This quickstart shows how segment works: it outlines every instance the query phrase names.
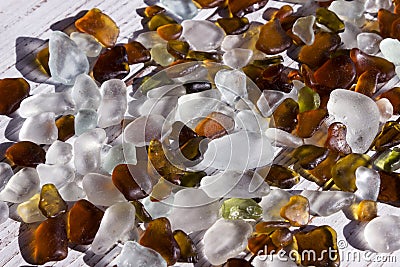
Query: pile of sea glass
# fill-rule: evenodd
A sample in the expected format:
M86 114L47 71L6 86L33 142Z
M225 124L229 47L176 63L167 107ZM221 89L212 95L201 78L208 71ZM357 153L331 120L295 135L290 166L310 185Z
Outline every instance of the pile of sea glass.
M75 21L75 31L68 35L59 31L52 32L47 47L37 54L37 65L55 82L66 85L65 91L30 95L30 85L22 78L7 78L0 80L0 114L26 118L19 133L19 140L7 149L4 162L0 163L0 223L8 220L10 204L17 203L16 216L24 224L29 224L30 242L23 258L30 264L42 264L67 258L69 244L88 245L95 254L102 255L117 245L123 247L116 266L166 266L181 262L196 263L202 254L212 265L240 266L274 266L281 263L277 257L271 262L259 260L259 255L295 250L296 258L285 262L286 266L340 266L336 231L329 225L309 225L311 216L327 216L343 210L352 220L366 223L363 237L373 252L390 252L400 249L399 216L391 215L378 216L378 202L400 207L400 155L400 123L393 118L400 113L400 87L379 90L383 84L395 79L400 63L400 3L387 0L306 2L296 11L289 5L267 9L265 0L173 0L164 0L157 6L148 6L142 14L146 30L128 43L118 45L119 27L109 16L97 9L92 9ZM130 65L144 63L155 71L142 79L129 80ZM221 17L214 20L192 20L200 8L217 8ZM294 186L305 179L315 183L319 190L290 191ZM265 23L250 22L245 15L263 8ZM201 251L189 234L205 230ZM301 253L310 249L322 255L316 259L302 258ZM278 163L275 156L285 154L288 163ZM298 62L285 67L283 59L289 57ZM242 251L255 255L249 260L240 258ZM324 250L335 250L335 257L324 254Z

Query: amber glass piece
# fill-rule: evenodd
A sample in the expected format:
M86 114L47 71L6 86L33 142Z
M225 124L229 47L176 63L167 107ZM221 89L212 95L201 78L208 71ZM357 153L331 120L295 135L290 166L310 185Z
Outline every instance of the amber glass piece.
M45 163L45 151L38 145L32 142L28 141L21 141L14 144L7 149L5 153L5 158L12 164L10 165L15 165L23 167L36 167L38 164Z
M308 65L312 70L320 66L328 60L330 53L334 51L338 48L341 43L340 37L336 33L320 32L315 35L315 42L311 45L306 45L301 48L298 58L300 62Z
M49 50L48 46L38 52L36 56L36 60L39 65L48 76L52 76L51 75L48 63L49 61Z
M386 82L393 78L395 74L395 68L394 64L383 58L375 56L369 55L356 48L352 48L350 52L350 56L355 64L358 77L359 76L366 71L374 70L379 73L378 78L378 82Z
M39 208L45 217L49 218L53 218L61 214L66 212L68 208L67 204L62 198L54 184L46 184L42 186L42 187L40 195Z
M313 251L316 257L308 256L300 257L302 266L330 267L338 267L340 264L339 251L337 245L337 235L334 229L329 226L321 226L309 231L302 231L295 234L295 239L297 244L298 250L299 255L311 255L306 253L307 252Z
M385 92L378 97L381 98L386 98L389 100L393 107L393 113L396 115L400 114L400 87L395 87Z
M245 1L241 0L228 0L228 7L231 14L240 17L248 13L254 12L262 8L267 4L268 0L249 0Z
M230 258L232 259L228 259L226 264L223 266L228 267L252 267L251 263L244 259L236 258Z
M384 125L373 142L373 149L378 151L386 149L394 146L400 144L400 125L398 122L394 121L389 121L384 124Z
M57 128L58 128L58 140L63 141L65 141L71 137L75 135L75 130L74 121L75 117L72 115L66 115L57 119L55 123Z
M147 24L150 31L154 31L158 29L160 26L164 26L164 25L176 23L176 21L172 18L162 13L154 15L154 16L149 20Z
M238 17L234 17L230 18L221 18L217 20L217 24L224 30L226 34L231 35L235 35L240 34L244 32L249 28L250 24L248 19L244 17L240 18Z
M352 153L339 160L333 167L331 171L333 180L338 187L344 191L355 192L357 188L355 183L356 179L355 174L356 169L361 166L368 167L370 166L370 159L369 155Z
M178 140L175 140L179 142L179 147L183 146L186 143L190 140L198 136L190 127L186 126L183 122L179 121L177 121L173 123L172 128L171 137L178 138Z
M216 112L212 112L205 118L198 123L194 130L199 136L203 136L208 138L213 139L221 137L225 135L234 128L234 120L230 117L222 113Z
M123 45L125 48L127 54L128 60L128 64L133 64L146 62L150 60L151 58L150 51L144 47L141 43L134 41L132 41L128 43Z
M306 179L310 180L320 186L322 186L326 184L332 177L331 170L332 168L340 157L338 153L333 151L329 151L329 153L326 159L319 164L313 169L309 170L304 170L305 174L301 173Z
M321 7L316 10L316 20L318 23L323 25L332 31L337 33L340 32L344 31L345 27L345 24L340 19L334 12L329 10L326 8Z
M378 198L378 201L381 202L386 203L393 206L400 207L400 174L392 172L392 173L381 171L379 171L380 178L381 182L380 187Z
M204 81L197 81L193 82L188 82L182 85L185 87L186 91L187 94L196 93L212 89L212 85L210 82Z
M196 247L191 239L186 233L181 230L176 230L173 232L173 236L179 247L180 251L180 257L178 261L181 262L196 263L198 260L198 255Z
M227 0L193 0L194 3L201 8L207 8L222 7L226 5Z
M291 132L295 129L297 122L297 115L299 111L299 106L297 102L290 98L287 98L279 105L273 113L273 123L276 128L286 131L290 133Z
M91 244L99 228L104 212L98 208L90 202L83 199L76 202L69 211L68 216L68 237L70 242L81 245L86 245Z
M391 37L397 39L399 39L400 37L400 18L396 18L398 19L394 20L391 26L390 38Z
M142 235L139 241L141 245L152 249L159 253L166 261L168 265L174 265L180 257L180 251L178 243L176 241L172 232L170 223L168 219L164 217L161 217L149 222L145 231Z
M173 56L178 59L182 59L186 57L188 54L190 46L189 45L187 42L176 40L169 40L167 44L167 51Z
M292 15L294 11L292 6L288 5L284 5L277 10L277 11L272 13L271 19L275 19L276 18L282 21L283 19Z
M128 54L124 46L116 46L101 54L95 64L93 68L93 76L98 83L102 83L105 81L112 79L122 79L129 74Z
M291 231L287 228L283 228L283 227L275 230L270 236L272 242L275 246L280 247L285 247L293 243L293 235Z
M352 152L351 148L347 142L346 140L347 128L344 124L337 122L335 122L330 125L328 129L327 139L324 146L333 151L335 151L339 153L343 156L351 153Z
M38 228L36 229L34 234L33 251L33 260L32 264L36 264L41 265L46 263L50 261L58 261L62 260L66 258L68 253L68 243L66 225L65 216L61 215L54 218L50 218L40 224Z
M115 22L107 15L103 13L98 8L93 8L86 13L83 17L79 19L75 22L75 26L79 31L87 33L93 35L103 46L108 47L112 47L116 44L119 33L119 29Z
M328 115L327 111L324 109L314 109L316 110L311 110L300 113L297 116L298 124L297 122L296 132L297 136L301 137L302 138L308 138L314 135L314 134L320 127L323 121Z
M370 221L374 218L377 217L377 204L375 201L369 200L363 200L359 203L354 205L356 206L351 208L354 210L354 216L356 220L365 222Z
M153 6L148 6L146 7L144 12L145 16L150 18L158 14L165 12L165 9L161 7L156 5L151 5Z
M370 71L366 71L359 76L355 89L355 91L370 97L372 97L376 91L378 80L379 73L377 71L373 70L368 70Z
M257 234L259 235L254 235L248 238L248 240L247 249L254 255L265 255L276 254L279 248L274 245L269 235L270 234Z
M307 198L304 197L300 195L294 195L296 196L292 196L287 204L281 208L280 212L280 216L284 218L289 221L292 226L300 227L301 226L307 225L310 219L310 206Z
M152 187L152 182L147 179L145 180L141 177L139 178L142 183L141 185L147 188L141 188L139 184L135 180L130 171L128 164L118 164L114 169L112 173L112 181L115 186L124 196L129 201L141 199L149 195L147 192L150 192Z
M355 65L349 56L345 55L341 55L336 57L335 57L328 60L319 68L314 72L314 76L315 80L320 86L324 87L329 90L332 90L338 88L348 88L352 85L357 73L356 74L356 70Z
M269 55L277 54L282 52L291 46L292 40L286 33L283 29L278 19L275 19L268 22L263 26L261 28L259 38L256 44L256 48L261 51Z
M222 61L222 57L220 53L216 52L212 52L194 51L189 51L187 55L187 59L193 59L199 61L203 61L207 60L219 62Z
M283 189L287 189L291 188L296 184L298 183L300 178L299 174L292 170L286 167L280 165L274 164L270 167L268 174L264 179L269 185L278 187Z
M30 85L26 81L25 79L21 78L7 78L3 79L0 79L0 115L9 115L18 109L22 100L29 96L30 89Z
M183 28L181 25L177 24L166 24L168 25L164 25L157 28L157 32L159 36L165 40L169 41L171 40L175 40L179 38L181 36Z
M191 139L186 143L180 147L180 150L183 155L186 159L193 160L194 160L198 159L201 155L199 148L200 142L206 138L204 137L196 137L192 139Z
M393 22L399 18L400 18L400 16L391 12L388 10L384 9L380 9L378 12L377 20L378 19L380 33L383 38L386 38L391 37L392 26Z
M134 205L136 212L136 219L139 221L137 222L142 222L147 223L151 221L152 219L151 215L148 213L144 206L140 201L135 200L130 202Z
M319 164L327 158L329 151L328 149L312 145L303 145L301 146L296 148L293 152L293 157L297 159L301 167L308 170L313 169Z

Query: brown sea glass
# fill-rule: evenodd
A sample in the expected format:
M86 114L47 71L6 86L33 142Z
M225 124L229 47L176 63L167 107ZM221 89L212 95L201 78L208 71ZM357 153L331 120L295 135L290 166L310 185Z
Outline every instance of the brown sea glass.
M232 259L228 259L226 265L225 263L224 267L252 267L251 263L244 259L236 258L230 258Z
M332 177L331 168L335 165L337 161L340 157L338 153L334 151L329 151L327 158L320 163L314 168L310 170L304 170L305 174L306 175L302 175L307 179L310 180L320 186L324 186Z
M172 18L162 13L154 15L148 22L147 25L150 31L155 31L160 27L169 24L176 23L176 21Z
M87 33L93 35L103 46L108 47L113 47L116 43L120 32L118 27L114 21L107 15L103 13L98 8L93 8L86 13L83 17L79 19L75 22L75 26L79 31Z
M101 54L95 64L93 68L93 78L100 83L104 82L111 79L122 79L129 74L128 54L124 46L116 46Z
M170 223L168 219L164 217L161 217L149 222L145 231L140 238L139 242L141 245L152 249L159 253L166 261L168 265L174 265L180 257L180 251L178 243L176 241L172 232Z
M210 61L221 62L222 60L222 55L218 52L213 52L195 51L189 51L186 58L189 59L191 59L199 61Z
M376 91L378 80L379 73L377 71L373 70L368 70L370 71L366 71L359 76L355 89L355 91L370 97L372 97Z
M151 216L147 211L142 203L139 201L133 200L135 201L131 201L132 205L134 205L136 212L136 220L138 220L138 222L142 222L147 223L153 220Z
M226 34L231 35L236 35L240 34L244 32L249 28L250 24L248 19L244 17L241 18L237 17L234 17L230 18L223 18L217 19L217 24L224 30Z
M380 33L383 38L386 38L391 37L392 26L393 22L399 18L400 18L400 16L391 12L388 10L384 9L380 9L378 12L377 19L378 20Z
M279 105L273 113L273 125L277 128L285 131L290 133L291 132L295 129L297 122L297 116L299 112L299 106L297 102L290 98L287 98Z
M226 0L193 0L194 3L201 8L207 8L222 7L226 5Z
M75 118L74 115L64 115L66 116L61 116L61 117L57 119L55 123L58 130L58 140L62 141L66 141L67 140L71 137L75 135L75 127L74 122Z
M176 40L169 40L167 44L167 51L173 56L178 59L182 59L186 57L188 54L190 46L189 45L187 42Z
M68 208L67 203L63 200L56 187L54 184L46 184L42 186L42 188L40 194L39 209L41 210L42 214L48 218L53 218L62 214L66 212Z
M198 260L198 256L197 249L192 240L186 233L181 230L176 230L173 232L173 236L179 247L180 251L180 257L178 261L181 262L196 263Z
M152 182L148 179L144 179L140 176L141 185L138 184L135 179L131 173L130 169L128 164L118 164L114 169L112 173L112 181L115 186L124 196L129 201L141 199L147 196L150 191L151 193L152 186Z
M51 76L50 69L48 64L49 60L49 47L47 46L38 52L36 56L36 61L41 68L42 68L43 72L49 76Z
M381 182L380 187L378 198L378 201L381 202L397 207L400 207L400 174L396 173L391 173L387 172L381 171L379 173Z
M28 141L21 141L14 144L7 149L5 153L5 158L9 161L11 165L15 165L23 167L36 167L38 164L45 163L45 156L46 154L42 147L32 142Z
M145 16L150 18L158 14L165 12L165 9L161 7L156 5L151 5L153 6L147 6L144 11L144 14Z
M267 175L264 179L269 185L278 187L283 189L287 189L291 188L298 183L300 179L300 175L294 171L286 167L279 165L275 164L271 165L271 166Z
M400 87L395 87L383 93L378 97L381 98L385 98L389 100L393 107L393 114L397 115L400 114Z
M83 199L76 202L69 211L68 216L68 237L70 242L81 245L86 245L91 244L99 228L104 212L98 208L90 202Z
M389 121L384 124L384 125L381 130L376 137L373 142L373 149L376 150L380 151L394 146L400 144L400 124L396 121Z
M270 234L257 234L248 238L248 240L247 249L254 255L265 255L276 254L279 248L274 245L269 235Z
M294 195L296 196L292 196L287 204L281 208L280 212L280 216L285 219L289 221L292 226L300 227L301 226L307 225L310 219L310 207L308 199L300 195Z
M172 124L172 131L170 135L171 139L172 138L179 143L179 147L183 146L186 143L190 140L198 136L190 127L186 126L183 122L179 121L177 121Z
M7 78L3 79L0 79L0 115L9 115L18 109L22 100L29 96L30 89L30 85L26 81L25 79L21 78Z
M254 12L262 8L267 4L268 0L249 0L245 1L241 0L228 0L228 7L231 14L240 17L248 13Z
M312 145L303 145L301 146L296 148L292 153L293 157L298 160L299 165L303 168L307 170L313 169L319 164L327 158L329 151L329 150L325 148Z
M127 54L128 60L128 64L132 64L143 63L149 61L151 58L150 51L144 47L141 43L134 41L132 41L128 43L123 45L125 48Z
M327 135L327 139L324 146L331 150L337 152L341 155L343 156L351 153L352 152L351 148L347 142L346 140L347 128L344 124L338 122L334 122L336 123L333 123L329 126Z
M268 22L263 26L261 28L259 38L256 44L256 48L261 51L269 55L277 54L282 52L289 48L292 44L292 40L286 33L283 29L278 19L275 19Z
M218 138L223 136L234 129L234 120L230 117L222 113L216 112L212 112L205 118L198 123L194 130L199 136L203 136L212 139Z
M297 136L301 137L302 138L308 138L313 136L315 132L319 129L323 121L328 115L327 111L324 109L314 109L316 110L311 110L300 113L297 115L297 119L298 123L297 122L296 132Z
M293 243L293 235L291 231L287 228L282 227L275 230L270 236L272 243L276 246L280 248L283 248Z
M356 203L354 207L351 208L354 210L354 216L356 220L366 222L370 221L376 217L377 217L377 204L375 201L369 200L362 200L361 202L357 204Z
M179 38L181 36L183 28L181 25L174 23L176 24L169 24L158 27L157 30L158 35L165 40L169 41L171 40L175 40Z

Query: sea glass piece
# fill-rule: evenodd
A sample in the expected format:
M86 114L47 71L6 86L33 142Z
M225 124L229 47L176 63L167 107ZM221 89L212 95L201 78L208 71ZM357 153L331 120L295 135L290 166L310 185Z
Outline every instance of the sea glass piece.
M217 7L224 6L226 2L225 0L196 0L193 2L202 8L212 8Z
M164 44L156 44L156 45L152 47L150 51L152 59L158 64L165 67L173 63L175 59L174 58L169 52L168 53L167 46Z
M212 225L206 232L203 239L204 243L204 254L212 265L219 265L224 263L228 259L236 256L246 248L247 243L247 239L250 235L252 231L252 228L249 223L248 223L243 220L228 220L220 219Z
M235 129L242 130L244 130L252 132L264 132L269 126L268 127L268 122L266 119L256 112L252 110L245 109L238 112L234 118L235 122ZM246 104L245 103L247 109L248 107L246 102Z
M128 43L123 45L125 48L128 58L128 64L133 65L131 64L143 63L148 61L151 59L150 52L140 43L136 41L132 41Z
M398 115L396 114L400 114L400 87L395 87L381 94L379 97L381 99L385 98L389 100L393 107L393 114Z
M378 82L378 79L379 73L374 70L365 71L365 72L359 76L355 89L356 92L363 94L367 96L372 97L376 91Z
M161 255L157 252L152 249L139 245L136 241L132 241L125 242L121 252L117 259L117 267L129 267L133 266L140 267L146 267L150 266L159 267L167 267L167 263Z
M298 18L295 22L292 27L292 31L296 36L300 38L300 39L304 44L309 45L313 44L315 40L314 30L313 28L316 18L315 16L311 15L310 16L302 17Z
M247 77L244 73L238 70L221 70L217 72L215 78L215 82L216 86L222 95L222 100L224 100L228 103L233 103L237 97L246 97L247 95L246 81Z
M244 1L236 0L229 0L228 3L228 7L231 14L236 16L241 17L245 14L249 13L254 12L262 8L266 5L268 1L264 0L251 0L243 2Z
M390 9L392 4L390 1L386 0L367 0L365 3L365 11L369 13L376 13L381 9L385 9L389 10ZM395 4L396 6L398 5L396 4ZM396 10L395 13L397 13Z
M94 81L91 77L85 74L81 74L76 78L74 86L71 92L72 99L75 103L77 110L84 109L90 109L97 110L100 104L101 99L101 95L98 87Z
M301 137L302 138L309 138L313 136L315 132L319 129L324 120L328 115L326 110L324 109L314 109L316 110L311 110L300 113L297 116L297 123L296 132L297 136Z
M189 51L190 46L189 45L187 42L176 40L169 40L167 44L167 51L173 56L178 59L182 59L186 57Z
M115 167L112 173L112 179L113 183L116 187L124 196L129 201L141 199L147 196L151 192L152 188L152 181L144 179L137 179L130 173L129 164L120 164Z
M321 7L316 9L316 21L320 24L324 25L326 27L330 30L337 33L340 32L344 31L345 27L345 24L340 19L335 12L332 11L323 7Z
M62 198L66 201L73 202L78 201L86 197L86 195L82 188L75 182L70 182L66 184L59 189L59 192Z
M82 185L83 189L87 196L87 199L92 203L96 205L106 206L110 206L118 202L122 202L127 201L122 194L114 185L112 181L111 177L95 173L89 173L84 176L82 181ZM98 193L101 192L101 194Z
M203 51L207 51L215 49L220 46L222 42L225 35L224 31L213 23L209 21L203 20L186 20L181 23L183 29L182 36L191 46L194 50ZM205 35L201 33L207 32L208 33Z
M281 208L283 207L289 202L291 195L290 193L284 190L280 189L272 189L270 193L262 198L261 202L258 204L262 207L263 211L263 220L266 221L284 221L284 220L280 215Z
M376 103L380 112L380 121L381 123L385 123L392 117L394 112L394 108L390 101L386 98L382 98L378 100L377 99Z
M314 214L321 216L328 216L337 212L343 209L352 205L355 200L355 194L347 192L335 191L322 191L302 190L301 195L307 198L310 204L310 211Z
M58 139L58 130L55 124L55 114L51 112L42 113L42 114L27 118L22 125L19 134L19 140L24 141L28 141L33 142L39 144L51 144Z
M298 195L294 196L292 196L287 204L281 208L280 215L283 218L289 221L292 226L298 226L296 227L307 225L310 219L310 205L308 199L302 196Z
M161 0L161 3L163 6L174 14L185 20L186 19L191 19L197 15L198 11L197 7L196 6L192 1L178 0Z
M395 20L396 21L399 17L398 14L395 14L388 10L384 9L380 9L378 12L378 16L377 17L379 25L379 29L380 35L384 38L391 37L393 25Z
M14 144L7 149L5 153L5 157L12 165L16 165L24 167L35 167L39 164L45 162L45 157L46 153L40 146L32 142L28 141L21 141Z
M0 191L3 190L7 183L14 174L14 173L10 165L6 163L2 162L0 164Z
M306 112L304 111L314 110L320 107L320 98L319 94L310 88L306 86L304 86L299 90L298 95L299 113Z
M399 178L400 178L398 173L389 173L382 171L379 172L380 181L380 185L378 197L378 201L392 205L396 207L400 207L400 196L398 188L400 187Z
M304 170L305 173L304 177L320 186L324 186L332 177L331 170L332 168L336 163L340 156L337 152L331 151L329 151L327 158L317 165L314 169L308 170Z
M282 189L287 189L291 188L295 185L300 181L300 175L294 171L286 167L281 165L274 164L269 167L269 169L267 166L266 170L269 173L265 176L265 180L269 185L278 187ZM258 170L258 173L262 173L262 170Z
M115 22L107 15L97 8L93 8L86 13L83 17L75 21L75 26L79 31L87 33L93 35L103 46L108 47L112 47L116 44L119 33L119 29Z
M98 230L93 240L92 244L91 249L95 254L100 255L105 254L117 241L121 240L124 235L135 227L135 207L127 201L123 203L117 203L107 208L102 219Z
M292 44L292 40L286 33L283 29L278 19L275 19L268 22L263 26L261 28L260 35L258 40L256 44L256 48L262 52L266 53L268 55L272 55L277 54L286 50Z
M82 109L80 110L79 110L75 117L74 123L75 133L78 136L86 132L95 128L96 128L98 119L98 115L96 111L92 109Z
M149 145L150 141L154 139L163 140L168 133L169 129L168 124L163 116L159 115L155 115L149 114L150 115L140 117L136 119L127 126L124 131L124 137L125 141L133 144L136 146L140 146Z
M91 35L86 33L72 32L70 36L71 40L75 42L78 47L85 53L87 57L97 57L100 53L102 49L102 48L101 44Z
M39 208L42 212L47 218L54 218L66 212L68 207L67 208L67 203L63 200L57 190L57 189L54 184L45 184L42 188L40 194Z
M102 168L106 171L111 174L114 168L118 165L124 163L136 165L137 164L136 151L136 147L133 145L129 143L122 143L124 144L119 144L112 147L102 159Z
M58 165L39 164L36 169L38 173L40 180L40 185L41 187L45 185L46 184L53 184L58 188L60 188L66 184L73 181L75 177L75 171L70 165L66 165L56 164Z
M396 39L389 38L385 38L380 42L379 47L382 53L384 58L396 65L400 65L400 60L397 58L400 56L398 52L396 51L399 49L400 45L400 41Z
M338 88L347 88L351 86L356 76L356 69L355 65L349 56L345 55L334 57L328 60L320 67L314 72L314 77L316 82L321 86L330 90ZM329 75L326 73L329 72Z
M151 17L149 21L148 20L147 25L150 31L156 31L159 27L170 24L175 24L176 22L174 19L168 16L164 13L160 13Z
M344 124L338 122L334 122L329 126L328 131L327 138L325 143L325 147L326 147L332 151L338 152L342 155L346 155L351 153L352 151L351 147L349 145L346 140L347 128Z
M167 41L174 40L178 39L181 35L183 30L183 27L179 24L166 24L168 25L164 25L157 28L157 32L163 39Z
M299 165L303 168L307 170L313 169L319 164L327 158L329 151L328 149L312 145L302 145L294 150L292 154L294 158L298 160Z
M39 208L40 194L36 194L28 200L19 204L17 208L17 211L18 217L19 215L23 222L28 223L32 223L39 222L43 221L47 219L43 214Z
M362 200L361 202L356 205L356 206L352 208L354 209L353 214L356 220L363 222L367 222L377 217L377 213L378 209L377 204L375 201L369 200Z
M379 50L379 44L382 39L383 38L379 35L375 33L364 32L357 35L357 47L362 51L365 53L370 54L375 54L380 51Z
M164 258L168 265L174 265L180 257L180 253L179 246L174 237L172 232L170 223L167 218L162 217L162 218L155 219L149 223L145 231L141 237L139 241L141 245L154 250L160 254Z
M249 21L246 17L238 18L240 17L234 17L230 18L223 18L217 19L217 23L220 27L224 29L225 33L228 35L236 35L244 33L249 27L250 26Z
M222 204L220 208L220 212L221 216L225 219L233 220L242 219L251 219L256 220L262 216L262 208L252 199L230 198L232 199L225 200Z
M237 48L235 48L230 50L223 55L223 60L224 64L234 69L240 69L247 65L251 60L253 55L253 51L249 49Z
M93 78L100 83L104 82L111 79L122 79L128 75L130 70L128 62L128 55L126 50L124 46L116 46L108 50L107 50L99 56L93 68Z
M299 112L299 107L298 103L291 98L286 98L276 109L273 114L273 123L274 127L285 131L290 133L291 132L295 129L297 122L297 116Z
M234 126L234 120L230 117L218 112L212 112L205 118L196 125L195 132L200 136L204 136L210 139L215 139L223 136L227 134L233 130Z
M183 231L181 230L177 230L173 232L173 234L174 238L177 243L179 247L180 253L180 258L177 260L180 262L196 263L198 260L198 254L197 249L191 238Z
M74 115L66 115L58 118L55 122L58 130L58 140L62 141L66 141L67 140L71 137L75 135L74 121L75 119Z
M91 244L100 226L100 224L104 214L105 213L90 202L83 199L78 201L73 205L69 211L68 216L68 237L69 241L76 244L84 245Z
M383 125L382 129L375 138L373 143L374 145L373 149L375 150L379 150L380 151L394 146L400 143L400 132L399 123L394 121L388 121Z
M154 46L158 44L165 44L168 42L164 40L164 39L160 37L156 31L148 31L138 35L138 36L136 39L136 41L142 44L146 49L150 49Z
M36 55L35 61L37 62L42 72L48 76L52 76L51 75L48 63L49 61L49 48L47 45L46 47L40 50Z
M212 89L212 84L207 81L196 81L192 82L187 82L182 86L184 87L187 94L189 94L201 92Z
M364 230L364 235L365 239L370 247L375 251L379 253L388 253L393 252L400 249L399 235L398 232L392 230L400 226L400 217L395 215L385 215L376 218L370 221L367 225Z
M395 148L386 150L375 159L373 163L375 167L379 168L381 170L388 172L393 172L400 168L400 149L396 147Z
M144 13L146 17L150 18L158 14L165 12L165 9L157 5L150 5L145 8Z
M98 126L102 128L108 127L113 125L120 124L125 114L127 107L127 88L124 82L118 79L111 79L103 83L100 89L102 95L102 99L99 106L98 111Z
M19 108L21 101L27 97L28 97L30 90L30 86L25 79L21 78L7 78L3 79L0 79L0 115L9 115Z

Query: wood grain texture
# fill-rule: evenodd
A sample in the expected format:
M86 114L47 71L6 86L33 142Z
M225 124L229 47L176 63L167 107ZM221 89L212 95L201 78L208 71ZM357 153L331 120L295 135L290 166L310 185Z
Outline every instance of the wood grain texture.
M25 76L29 81L33 94L56 91L62 89L55 85L48 79L39 73L33 62L35 54L43 48L52 30L64 30L72 25L75 17L81 15L81 11L97 7L112 17L120 27L121 33L118 41L123 43L134 37L142 30L141 19L136 10L147 6L142 0L122 0L118 1L104 0L31 0L27 1L19 0L1 0L0 5L0 34L2 38L2 44L0 48L0 78ZM392 253L390 258L386 258L393 262L370 262L365 256L366 247L361 237L363 224L350 221L342 211L328 217L315 217L311 220L313 225L320 225L329 224L337 231L339 240L342 245L342 266L399 266L400 258L400 252ZM25 231L16 220L9 219L6 223L0 224L0 266L15 266L28 265L21 256L20 247ZM90 246L71 246L67 259L57 262L46 264L46 266L113 266L121 247L116 245L108 254L102 256L96 255L90 251ZM0 154L17 138L17 134L23 120L16 116L10 117L0 116ZM383 204L379 204L379 215L390 214L400 215L399 209ZM317 185L304 179L292 190L311 189L318 189ZM210 18L214 21L219 15L213 15L215 10L202 10L196 18L201 19ZM261 16L264 9L246 16L252 21L256 20L265 23ZM397 77L382 86L381 91L398 85L399 81ZM201 239L204 232L191 234L201 251L202 245ZM276 162L285 163L291 161L283 152L276 157ZM132 67L130 77L142 70L144 64L139 64ZM295 66L298 64L284 54L285 66ZM196 266L210 266L206 259L202 257ZM270 1L267 6L281 6L286 3ZM15 211L16 205L10 205L11 211ZM192 264L181 264L181 266L192 266ZM295 8L300 7L290 3Z

